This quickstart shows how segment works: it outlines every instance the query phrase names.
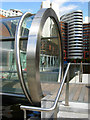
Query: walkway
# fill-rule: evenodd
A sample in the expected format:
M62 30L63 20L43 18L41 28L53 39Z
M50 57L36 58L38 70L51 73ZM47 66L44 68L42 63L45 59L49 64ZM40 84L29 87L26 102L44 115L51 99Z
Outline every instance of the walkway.
M65 106L65 102L66 82L64 85L61 96L60 97L58 105L59 109L58 111L57 118L59 118L61 120L88 120L88 106L89 106L88 104L90 91L90 84L88 84L88 83L90 79L90 75L83 75L82 83L80 82L79 81L78 76L76 76L70 81L69 86L69 106ZM59 83L42 83L42 89L44 90L44 94L47 96L42 100L42 108L43 106L47 108L52 106L53 103L55 98L60 85ZM50 113L45 113L47 114L42 113L42 119L44 115L46 117L50 116Z
M88 101L88 90L90 89L90 85L89 87L88 84L82 84L74 83L70 83L69 86L69 101L80 102L82 102L87 103ZM44 90L44 94L46 95L50 95L52 96L48 98L50 99L48 100L55 99L55 97L59 88L60 84L56 83L42 83L42 89ZM64 101L65 99L65 95L66 83L63 88L63 90L60 98L59 101Z

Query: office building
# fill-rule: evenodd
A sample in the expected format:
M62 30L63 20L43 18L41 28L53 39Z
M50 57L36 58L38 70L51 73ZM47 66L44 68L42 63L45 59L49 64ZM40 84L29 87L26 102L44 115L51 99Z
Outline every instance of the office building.
M83 26L83 58L86 59L90 58L90 23L84 23Z
M82 59L83 55L83 15L81 10L77 10L72 12L71 12L62 16L61 16L60 20L64 22L65 23L67 23L67 27L68 27L67 31L67 35L68 39L67 38L68 49L67 47L68 55L68 59L71 59L69 60L74 59Z

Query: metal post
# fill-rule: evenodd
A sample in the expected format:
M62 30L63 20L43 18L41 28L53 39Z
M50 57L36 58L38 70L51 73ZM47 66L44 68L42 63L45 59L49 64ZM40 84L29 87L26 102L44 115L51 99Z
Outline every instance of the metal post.
M47 57L47 68L48 66L48 55Z
M51 65L51 55L50 57L50 67Z
M54 65L54 55L53 57L53 67Z
M24 113L24 120L26 120L27 119L26 115L26 111L27 110L23 109Z
M69 106L69 72L68 70L66 83L66 87L65 100L65 106Z
M80 67L80 71L79 78L79 82L82 82L82 71L83 73L82 68L82 63L81 61Z
M81 72L83 75L83 65L81 61Z
M57 116L59 109L58 105L56 105L56 107L54 111L53 118L53 120L57 120Z

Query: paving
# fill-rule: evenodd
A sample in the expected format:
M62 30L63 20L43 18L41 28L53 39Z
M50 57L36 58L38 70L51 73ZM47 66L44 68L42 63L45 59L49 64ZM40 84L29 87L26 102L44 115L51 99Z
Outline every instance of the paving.
M72 101L77 102L88 103L88 92L90 88L88 85L89 84L84 84L70 83L69 86L69 101L74 102ZM42 88L44 92L44 95L51 95L51 97L49 97L49 100L53 100L52 99L54 100L56 96L58 90L60 86L60 84L58 83L42 83ZM66 83L63 88L62 93L60 97L59 101L64 101L65 99L66 85Z
M88 104L87 103L75 102L69 102L69 106L65 106L65 102L64 101L60 103L59 104L59 111L57 115L58 118L69 118L76 119L74 118L80 119L78 118L83 119L85 119L83 120L88 119Z
M70 81L69 86L69 106L65 106L65 97L66 87L66 83L65 83L63 88L62 93L59 100L58 105L59 110L58 111L57 118L59 118L61 120L89 120L89 118L90 120L88 111L89 107L89 102L90 86L89 81L90 75L83 75L83 77L82 82L79 82L79 78L78 76L74 76L77 78L74 78ZM52 105L54 101L58 90L60 86L60 83L42 83L42 88L44 92L44 95L46 95L45 100L44 98L43 102L44 100L43 105L47 105L45 106L43 106L47 108L51 106L52 106ZM46 115L49 116L48 112Z

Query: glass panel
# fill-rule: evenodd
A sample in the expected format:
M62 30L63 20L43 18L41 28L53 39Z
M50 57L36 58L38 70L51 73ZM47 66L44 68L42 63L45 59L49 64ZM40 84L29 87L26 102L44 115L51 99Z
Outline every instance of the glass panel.
M16 30L16 26L17 26L20 19L20 17L14 17L16 18L12 18L0 19L0 37L14 37L15 35ZM22 26L21 36L28 36L29 29L31 25L32 21L34 17L35 16L29 16L31 17L25 18L25 19Z
M2 50L0 47L0 56L2 56L2 61L0 61L0 70L2 73L2 77L1 75L0 82L2 79L2 84L0 84L0 92L2 88L2 92L11 93L20 93L22 94L23 92L21 88L19 79L17 73L16 64L14 52L14 42L10 41L5 41L1 43L0 41L0 44L2 44Z
M0 19L0 27L1 25L0 30L0 37L11 37L15 36L16 27L19 21L20 17L15 17L17 18L12 18Z
M23 94L22 87L21 89L20 81L18 77L16 66L16 64L14 50L15 41L7 41L9 40L3 41L3 38L1 42L0 40L0 58L1 56L0 61L0 72L2 72L2 76L0 76L0 82L2 82L2 84L0 84L0 92L2 89L2 92L10 93ZM15 35L16 27L18 23L20 18L18 17L14 18L12 18L4 19L0 20L0 26L1 24L0 31L0 35L1 39L3 37L9 38L7 37L14 37ZM20 43L20 50L21 64L23 72L23 75L26 83L27 85L26 68L26 54L27 40L21 40ZM23 22L21 30L21 36L28 36L29 29L31 25L32 21L34 17L35 16L30 16L32 17L25 18L25 20ZM2 33L1 31L2 29Z
M56 23L53 19L49 17L46 21L43 29L42 36L41 44L40 53L40 78L41 82L56 82L58 81L59 67L60 60L59 41L59 36L58 29Z

